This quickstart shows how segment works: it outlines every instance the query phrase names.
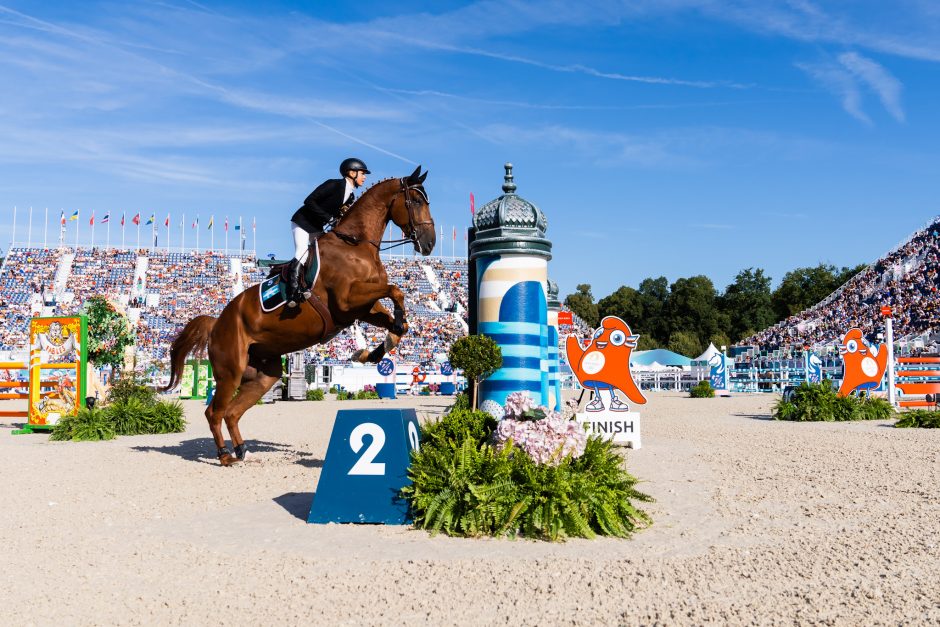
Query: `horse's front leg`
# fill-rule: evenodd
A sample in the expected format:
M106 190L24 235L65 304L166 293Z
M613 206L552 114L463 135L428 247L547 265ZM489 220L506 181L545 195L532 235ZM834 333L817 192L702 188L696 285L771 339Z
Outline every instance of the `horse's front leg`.
M393 285L389 285L387 291L383 296L391 299L394 304L394 315L389 313L386 307L376 299L368 314L360 316L360 320L374 326L386 329L388 333L384 341L371 351L364 349L353 357L361 363L377 363L389 352L398 346L402 335L408 332L408 326L405 320L404 297L400 289Z

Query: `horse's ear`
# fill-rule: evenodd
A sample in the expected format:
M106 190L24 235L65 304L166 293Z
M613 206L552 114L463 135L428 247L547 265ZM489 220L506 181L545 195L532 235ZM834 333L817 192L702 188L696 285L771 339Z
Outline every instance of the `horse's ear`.
M413 172L408 178L409 184L419 184L418 178L420 173L421 167L419 164Z
M428 173L427 169L420 177L418 180L419 184L423 184L428 174Z

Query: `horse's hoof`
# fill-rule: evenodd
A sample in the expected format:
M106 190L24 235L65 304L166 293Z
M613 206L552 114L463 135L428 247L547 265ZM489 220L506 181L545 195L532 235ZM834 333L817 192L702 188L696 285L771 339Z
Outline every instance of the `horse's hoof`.
M234 447L234 453L238 460L244 461L248 452L246 444L243 443Z
M227 453L219 457L219 460L222 466L226 467L234 465L242 461L230 453Z
M293 308L297 307L297 302L296 302L292 300L287 302L287 307L289 308Z
M367 363L370 352L366 349L363 349L356 355L355 360L363 364Z

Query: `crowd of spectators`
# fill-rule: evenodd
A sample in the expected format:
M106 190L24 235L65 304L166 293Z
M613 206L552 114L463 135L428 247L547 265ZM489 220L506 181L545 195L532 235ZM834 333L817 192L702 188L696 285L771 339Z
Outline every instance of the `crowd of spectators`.
M235 258L218 251L168 252L164 250L81 249L13 249L1 269L0 348L10 349L26 346L28 321L32 315L70 315L76 313L88 297L100 294L125 307L136 328L138 349L152 361L166 362L170 343L185 323L199 314L217 315L238 290L253 286L265 278L268 269L250 255ZM467 262L462 259L438 259L394 257L384 260L390 282L402 288L410 329L396 350L402 360L430 367L445 357L452 343L467 333ZM384 340L386 331L360 322L326 344L314 346L305 352L308 363L344 364L363 347L372 349ZM65 283L57 292L52 284L64 255L73 255ZM561 338L571 331L583 335L590 330L575 316L574 326L562 325ZM44 290L48 295L44 304L38 294ZM42 312L36 310L37 298L44 307ZM392 303L387 300L382 302L392 311Z
M830 345L839 340L849 327L858 327L872 340L883 330L883 320L880 307L887 306L892 309L895 338L899 339L940 330L940 300L937 295L940 284L940 218L936 218L924 229L915 233L910 239L851 279L832 295L815 306L792 316L744 340L739 344L758 347L762 350L775 350L791 347Z

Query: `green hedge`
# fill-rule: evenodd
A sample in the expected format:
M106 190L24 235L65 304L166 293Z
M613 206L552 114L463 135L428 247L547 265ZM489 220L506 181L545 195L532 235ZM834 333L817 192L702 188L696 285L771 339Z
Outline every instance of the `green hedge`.
M324 400L325 395L322 389L316 388L318 389L308 390L306 392L305 400L320 401Z
M183 418L182 404L178 401L159 401L154 391L131 378L115 382L109 393L107 404L93 409L82 408L76 416L66 416L57 423L50 435L50 440L67 441L109 440L118 435L130 435L176 433L185 431L186 422Z
M463 408L452 410L439 421L423 427L420 451L413 453L409 474L412 484L401 491L410 502L416 526L457 536L520 536L549 540L600 535L626 537L651 523L649 516L634 506L633 501L649 502L653 499L635 489L636 479L625 470L624 461L610 443L597 438L589 438L584 454L576 459L567 458L556 466L536 464L524 451L512 445L499 450L490 443L497 422L487 413Z
M704 379L695 386L690 389L690 398L713 398L715 395L715 390L711 387L710 382L706 379Z
M792 401L780 400L775 404L772 415L775 420L802 421L837 421L882 420L891 418L894 413L892 406L884 399L873 397L852 396L840 397L830 381L826 380L820 383L811 384L805 382L793 391Z
M940 412L934 410L918 409L905 412L896 423L894 427L903 428L940 428Z

